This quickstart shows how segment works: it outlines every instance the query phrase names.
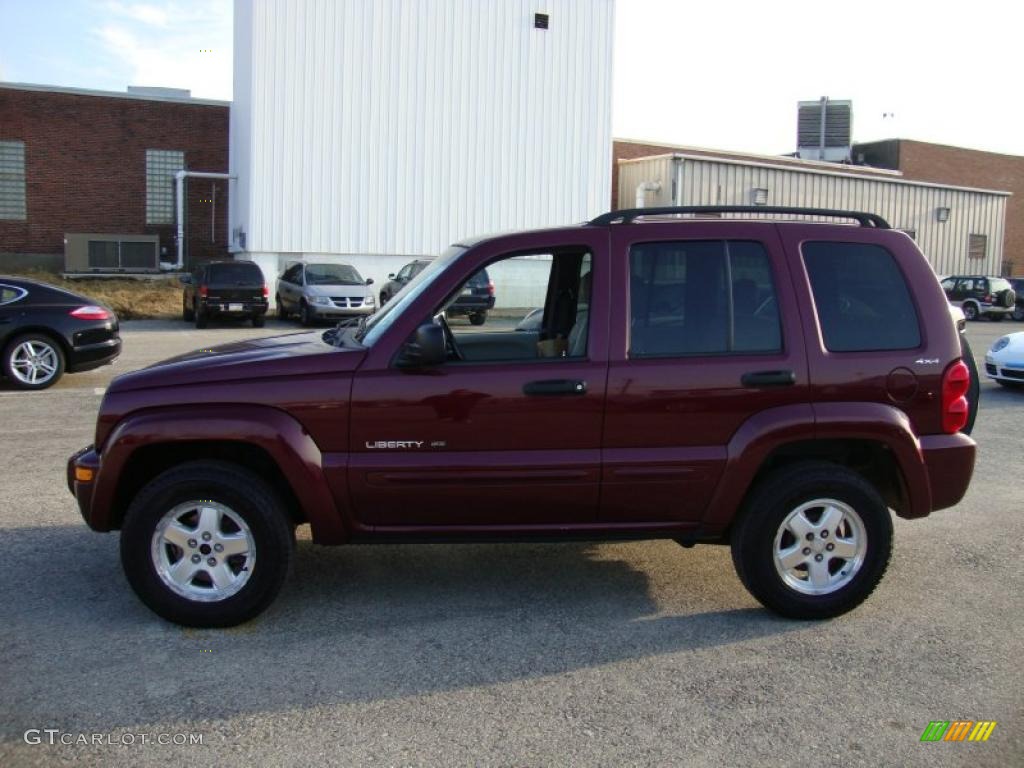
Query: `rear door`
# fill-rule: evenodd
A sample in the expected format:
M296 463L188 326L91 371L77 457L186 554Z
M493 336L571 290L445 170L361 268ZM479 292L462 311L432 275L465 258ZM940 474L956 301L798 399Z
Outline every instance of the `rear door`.
M613 305L627 306L626 322L613 324L604 437L601 520L611 523L697 524L724 470L731 438L754 416L807 401L807 362L789 273L775 225L754 222L729 224L692 222L686 226L651 224L612 227Z
M207 270L208 302L226 304L256 302L263 300L263 280L262 273L257 265L251 262L239 262L235 263L220 263L208 265Z

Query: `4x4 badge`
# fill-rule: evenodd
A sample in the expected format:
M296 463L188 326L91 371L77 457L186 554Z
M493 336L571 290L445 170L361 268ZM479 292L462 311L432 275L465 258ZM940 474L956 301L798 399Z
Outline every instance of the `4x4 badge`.
M936 365L940 363L940 360L937 358L919 358L913 362L916 364L929 365Z

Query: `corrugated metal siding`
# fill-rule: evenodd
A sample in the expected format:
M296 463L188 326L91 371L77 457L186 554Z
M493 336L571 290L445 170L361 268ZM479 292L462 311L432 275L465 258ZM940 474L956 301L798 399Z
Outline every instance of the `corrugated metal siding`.
M937 274L1000 274L1003 256L1006 196L1000 193L949 188L881 178L838 175L748 164L662 155L619 163L619 208L634 207L636 186L645 181L661 181L661 192L646 194L645 205L751 205L754 188L768 189L767 205L814 207L864 211L879 214L896 229L916 231L916 243L929 259ZM988 240L986 258L982 260L967 257L970 234L985 234ZM947 206L951 212L947 222L937 221L937 210Z
M235 100L232 106L232 169L240 177L233 226L246 230L246 251L357 254L433 254L460 237L495 230L578 222L603 211L610 189L610 106L613 0L546 0L542 8L527 0L235 0ZM549 30L533 29L533 16L539 9L551 15Z

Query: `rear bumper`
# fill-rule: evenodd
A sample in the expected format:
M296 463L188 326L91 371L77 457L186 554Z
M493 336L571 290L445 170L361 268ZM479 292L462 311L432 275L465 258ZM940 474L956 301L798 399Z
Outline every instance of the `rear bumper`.
M119 336L102 342L74 347L69 353L67 363L67 371L71 373L87 371L110 363L120 355L122 343Z
M484 297L461 296L448 308L448 313L453 315L462 314L469 314L493 309L495 302L495 297L492 296Z
M929 435L920 438L921 453L926 466L931 498L931 511L952 507L961 501L969 486L973 471L976 453L976 442L962 432L950 435Z
M269 306L267 301L235 301L216 299L204 301L200 305L204 313L211 316L231 316L248 317L266 314Z

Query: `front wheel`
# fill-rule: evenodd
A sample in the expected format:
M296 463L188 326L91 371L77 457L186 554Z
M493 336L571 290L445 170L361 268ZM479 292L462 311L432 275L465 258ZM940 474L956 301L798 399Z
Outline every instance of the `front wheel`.
M975 321L978 317L979 311L976 304L969 302L962 305L962 310L967 321Z
M182 318L184 322L192 322L194 319L194 310L189 308L184 298L183 297L182 306Z
M289 571L294 545L293 530L275 494L257 475L228 462L196 461L170 469L145 486L132 501L125 516L120 543L121 561L130 585L145 605L162 617L182 625L198 627L230 627L255 617L273 601Z
M888 564L892 546L892 523L887 506L875 488L858 474L843 467L822 462L805 462L777 471L760 484L748 498L732 536L732 557L739 577L751 594L768 608L784 616L799 619L821 619L834 617L855 608L876 588Z
M989 319L994 322L1002 322L1005 316L1004 313L994 313L989 315L988 314Z
M313 314L308 304L303 301L300 306L300 310L299 317L301 325L305 327L310 327L313 323Z
M1013 307L1012 316L1015 321L1020 321L1024 320L1024 305L1018 304Z
M1011 381L1003 379L996 379L996 382L1001 386L1005 388L1015 390L1020 389L1024 386L1024 382L1015 381Z
M276 296L275 300L278 318L282 320L287 320L289 315L286 308L283 303L280 296Z

